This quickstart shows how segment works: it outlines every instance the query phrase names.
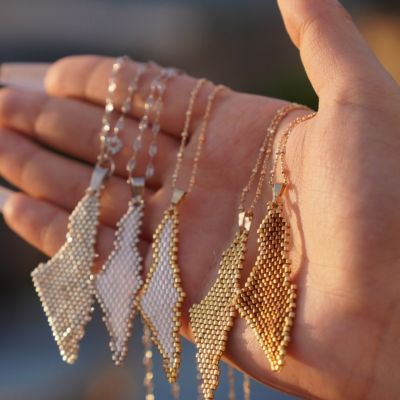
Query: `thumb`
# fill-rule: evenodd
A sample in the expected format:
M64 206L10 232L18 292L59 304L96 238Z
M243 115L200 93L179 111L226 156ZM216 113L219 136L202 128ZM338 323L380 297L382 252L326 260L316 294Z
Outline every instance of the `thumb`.
M287 31L295 45L299 48L301 57L309 79L321 101L358 101L357 97L363 94L368 87L368 93L374 93L374 89L381 93L382 86L388 85L393 86L393 81L375 57L355 26L350 16L337 0L278 0L279 5Z

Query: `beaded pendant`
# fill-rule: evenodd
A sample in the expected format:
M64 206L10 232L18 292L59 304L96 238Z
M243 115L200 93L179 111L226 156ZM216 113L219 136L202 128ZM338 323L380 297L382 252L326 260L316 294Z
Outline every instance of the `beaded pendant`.
M143 282L141 277L142 261L138 248L140 230L143 218L144 201L140 195L130 200L127 211L119 222L113 249L96 280L96 294L104 314L103 319L111 337L110 344L114 362L119 366L127 355L127 343L131 334L132 321L135 314L134 299Z
M191 325L197 350L196 356L200 375L202 382L201 386L204 400L209 400L214 399L214 393L218 385L220 372L219 364L226 347L228 334L232 327L235 315L235 308L234 301L240 288L239 284L240 276L247 248L248 234L249 225L246 227L242 226L235 235L233 242L223 254L219 267L217 279L207 294L200 303L192 306L189 312Z
M245 319L249 325L254 331L259 342L267 356L273 371L279 371L284 364L284 359L286 352L286 348L290 339L290 330L293 323L295 303L295 285L291 283L290 278L291 269L288 254L289 226L284 216L281 203L277 200L267 203L267 213L258 230L258 255L254 266L246 282L237 299L236 307L241 317Z
M103 185L103 181L109 171L97 166L92 176L92 181L84 196L69 217L68 231L65 244L61 248L48 262L40 264L31 274L35 288L39 296L63 360L69 363L74 363L77 359L80 341L83 337L86 324L90 321L95 290L93 276L91 271L96 255L95 249L100 205L100 195Z
M154 233L152 249L153 253L153 262L146 278L141 296L137 303L144 320L151 332L153 340L156 344L163 358L163 366L169 382L175 382L180 364L181 343L179 334L180 324L180 311L184 296L177 262L179 225L179 216L177 204L172 204L165 213L161 222Z

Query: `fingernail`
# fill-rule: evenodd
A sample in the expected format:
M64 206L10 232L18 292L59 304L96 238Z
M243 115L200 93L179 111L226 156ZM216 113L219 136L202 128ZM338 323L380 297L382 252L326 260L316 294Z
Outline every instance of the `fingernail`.
M0 67L0 86L9 86L28 89L38 91L44 91L44 79L50 64L44 63L3 63Z
M0 213L3 213L4 206L8 199L14 192L14 191L0 185Z

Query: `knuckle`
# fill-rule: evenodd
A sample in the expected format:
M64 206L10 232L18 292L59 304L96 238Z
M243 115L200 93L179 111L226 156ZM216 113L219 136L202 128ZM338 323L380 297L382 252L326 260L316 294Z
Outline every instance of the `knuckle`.
M3 211L4 218L8 225L12 228L22 219L23 221L26 208L25 195L18 193L13 193L7 200L4 206Z
M8 88L0 89L0 121L6 122L12 119L18 111L20 102L17 94L15 89Z
M45 86L46 90L50 93L59 93L62 89L63 76L68 69L69 64L73 56L69 56L60 59L53 63L49 68L46 74L45 79Z
M342 23L349 23L353 24L353 19L349 12L345 9L339 1L335 0L333 1L322 1L318 2L318 6L313 2L303 2L304 14L308 16L302 21L298 31L298 41L300 45L303 43L305 38L319 38L321 30L325 29L325 26L331 24L333 19Z
M40 222L37 227L38 237L38 245L41 250L48 254L54 254L58 249L60 243L54 243L63 236L58 234L64 226L66 229L64 216L56 209L48 209L46 215L45 214L46 223Z

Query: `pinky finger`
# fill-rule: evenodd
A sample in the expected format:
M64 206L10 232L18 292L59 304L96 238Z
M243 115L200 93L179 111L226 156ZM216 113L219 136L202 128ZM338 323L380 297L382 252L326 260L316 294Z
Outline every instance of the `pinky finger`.
M58 251L65 241L68 223L68 215L66 211L51 204L44 201L38 200L22 193L13 193L7 199L3 208L3 215L8 226L23 239L47 255L52 256ZM96 264L101 266L111 250L114 236L114 230L100 224L97 245L97 250L99 257Z

